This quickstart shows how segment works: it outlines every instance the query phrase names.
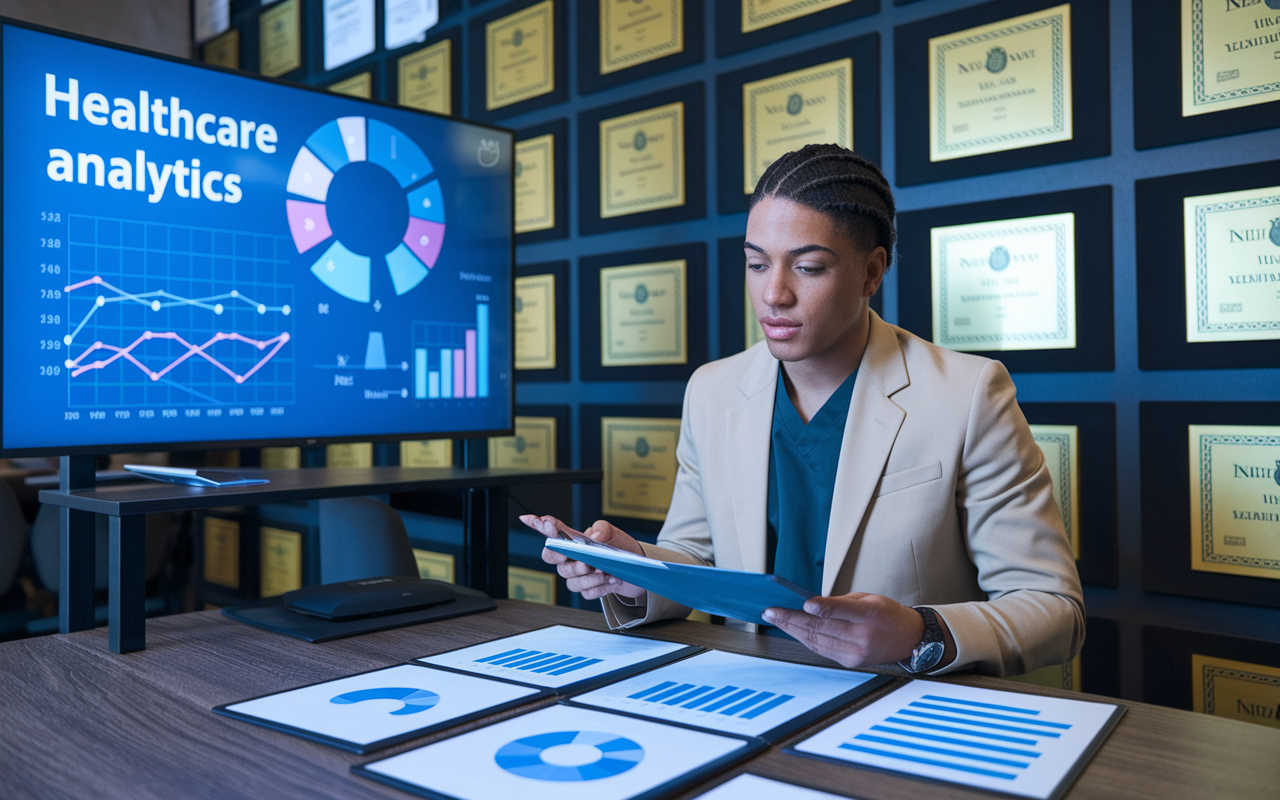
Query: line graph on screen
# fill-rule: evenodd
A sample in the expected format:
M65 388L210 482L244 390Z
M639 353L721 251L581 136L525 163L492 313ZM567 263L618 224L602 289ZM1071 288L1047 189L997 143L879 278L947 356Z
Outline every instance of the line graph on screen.
M72 215L69 233L66 333L56 344L64 348L70 406L79 408L163 405L286 404L294 402L294 366L292 357L293 287L277 280L288 263L288 239L206 228Z

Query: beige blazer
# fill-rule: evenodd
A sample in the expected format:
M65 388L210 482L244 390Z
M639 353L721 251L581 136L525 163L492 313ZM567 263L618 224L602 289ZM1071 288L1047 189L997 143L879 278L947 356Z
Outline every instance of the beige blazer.
M1019 674L1074 658L1083 643L1085 624L1082 589L1044 461L1018 405L1012 380L1001 362L941 349L871 314L869 341L859 368L844 432L826 544L822 594L830 596L858 592L883 594L909 606L930 605L944 618L957 644L957 658L939 673L969 668L996 675ZM743 353L702 366L687 383L678 451L679 469L671 505L656 545L643 545L647 555L664 560L763 573L766 565L766 509L771 431L779 364L762 342ZM610 595L603 607L611 628L627 628L661 619L685 617L690 609L654 595L631 601Z

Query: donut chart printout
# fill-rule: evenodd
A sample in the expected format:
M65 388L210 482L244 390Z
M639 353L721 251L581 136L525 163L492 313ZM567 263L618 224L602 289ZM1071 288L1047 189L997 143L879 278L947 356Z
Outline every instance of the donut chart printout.
M548 694L535 688L494 681L411 664L382 669L224 705L213 709L218 713L359 753L365 753L516 704L526 703Z
M614 680L700 652L702 647L557 625L481 644L418 659L421 663L563 691L572 691L608 680Z
M512 421L512 134L497 129L130 52L5 24L3 36L3 382L0 450L52 450L146 444L240 442L505 430Z
M425 796L458 800L626 800L674 787L760 750L762 742L669 726L664 724L587 709L556 705L506 720L353 769L357 774Z
M791 748L787 752L1043 800L1054 800L1065 793L1123 715L1125 706L986 689L915 679Z
M892 680L886 675L806 665L716 651L710 651L574 697L574 703L706 729L773 740L823 714L847 704Z

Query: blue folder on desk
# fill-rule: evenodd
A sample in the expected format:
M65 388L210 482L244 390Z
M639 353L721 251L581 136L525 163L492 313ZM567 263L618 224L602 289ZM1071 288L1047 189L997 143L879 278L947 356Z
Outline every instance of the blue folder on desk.
M664 562L623 551L594 542L548 539L546 547L673 601L705 613L766 625L760 614L768 607L778 607L799 610L814 593L775 575L737 571L703 566Z

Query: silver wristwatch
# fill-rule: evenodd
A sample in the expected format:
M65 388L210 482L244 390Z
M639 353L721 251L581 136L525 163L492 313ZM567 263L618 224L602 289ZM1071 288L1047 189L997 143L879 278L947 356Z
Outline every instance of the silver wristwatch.
M924 618L925 629L922 641L914 650L910 659L897 662L903 669L912 674L919 674L935 668L942 659L945 649L945 643L941 627L938 622L936 613L932 608L922 606L913 608Z

